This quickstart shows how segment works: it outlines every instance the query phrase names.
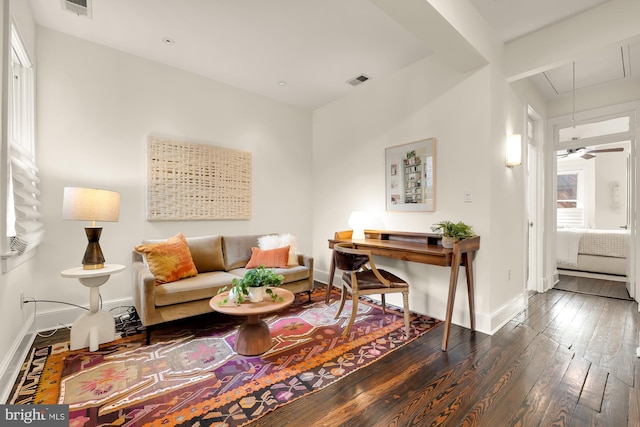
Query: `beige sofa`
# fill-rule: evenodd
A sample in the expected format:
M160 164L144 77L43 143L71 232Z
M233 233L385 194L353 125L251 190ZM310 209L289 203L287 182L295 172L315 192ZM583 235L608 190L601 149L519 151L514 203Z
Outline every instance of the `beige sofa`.
M197 276L182 279L174 282L157 284L156 279L144 261L144 256L134 250L132 255L133 259L133 284L134 304L144 326L149 330L151 326L170 321L211 312L210 299L217 294L220 288L230 285L232 280L243 276L247 270L244 268L250 259L252 253L251 248L258 246L259 235L229 236L212 235L208 236L186 238L193 261L198 271ZM284 268L275 268L276 273L284 275L282 287L296 293L306 292L310 295L313 285L313 258L298 253L299 266ZM142 243L150 243L155 241L146 241Z

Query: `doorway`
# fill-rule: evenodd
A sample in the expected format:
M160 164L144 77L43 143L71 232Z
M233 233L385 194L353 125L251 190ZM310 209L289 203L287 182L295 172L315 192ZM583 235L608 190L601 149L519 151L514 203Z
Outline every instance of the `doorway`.
M585 112L579 121L558 120L553 129L555 158L553 200L555 233L553 237L555 253L555 265L554 284L558 281L560 273L574 276L600 278L625 282L629 295L636 300L635 277L635 194L637 190L634 186L635 166L635 113L628 111L601 115L601 111Z

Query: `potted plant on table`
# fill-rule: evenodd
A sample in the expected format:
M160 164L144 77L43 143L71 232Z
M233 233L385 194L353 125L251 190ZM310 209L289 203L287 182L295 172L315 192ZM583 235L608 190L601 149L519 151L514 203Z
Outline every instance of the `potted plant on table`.
M265 291L271 297L272 301L282 301L282 297L278 296L272 288L280 286L284 278L283 275L276 274L273 269L267 269L262 265L258 267L247 271L243 277L239 279L235 278L232 281L229 297L218 303L225 304L230 297L236 304L240 304L248 300L252 302L260 302L263 300ZM225 286L220 292L226 290Z
M468 225L461 221L456 223L446 220L435 224L431 227L432 231L441 233L443 235L442 242L442 246L446 248L453 248L453 245L456 241L473 237L476 235L471 226Z

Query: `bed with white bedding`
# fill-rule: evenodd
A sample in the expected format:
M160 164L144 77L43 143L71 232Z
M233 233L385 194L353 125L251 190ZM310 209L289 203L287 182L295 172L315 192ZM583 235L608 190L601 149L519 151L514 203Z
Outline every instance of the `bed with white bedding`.
M628 230L613 230L575 229L557 229L557 268L560 269L622 276L626 276L627 243L628 235Z

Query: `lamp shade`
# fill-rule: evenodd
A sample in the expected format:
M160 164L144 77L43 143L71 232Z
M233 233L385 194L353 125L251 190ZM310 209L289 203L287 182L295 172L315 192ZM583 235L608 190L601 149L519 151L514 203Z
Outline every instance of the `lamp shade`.
M67 220L118 222L119 218L120 198L120 193L114 191L88 188L70 187L64 187L63 210L62 219Z
M350 215L348 221L348 225L353 229L352 239L365 239L364 229L368 220L368 213L361 211L353 211Z

